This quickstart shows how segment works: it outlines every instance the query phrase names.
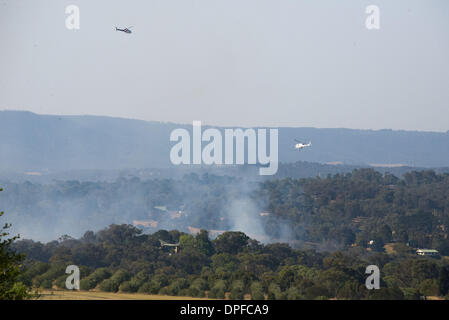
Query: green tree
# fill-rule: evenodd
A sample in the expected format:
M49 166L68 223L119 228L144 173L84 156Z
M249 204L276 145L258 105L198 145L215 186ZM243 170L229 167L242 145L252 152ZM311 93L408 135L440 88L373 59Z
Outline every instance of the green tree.
M34 296L29 293L27 287L22 283L18 281L21 274L21 264L25 256L16 253L10 249L11 244L20 236L15 236L11 238L6 238L10 235L7 231L10 225L6 223L0 230L0 300L19 300L32 298ZM5 213L0 212L0 217Z
M422 281L419 287L419 291L424 295L427 296L434 296L438 295L439 291L439 284L437 280L435 279L426 279Z
M195 237L197 248L200 252L207 256L213 255L214 251L212 243L209 238L208 232L206 230L202 229Z
M214 244L217 252L219 253L223 253L236 254L241 251L246 247L248 243L249 237L242 232L225 232L220 235L214 240Z
M188 248L193 249L196 247L196 243L195 239L192 235L184 234L180 236L179 241L181 249L186 249Z
M100 290L107 292L117 292L119 289L121 284L129 279L129 274L124 270L119 269L108 279L107 279L100 283L100 287L99 285Z
M305 298L301 295L301 294L299 289L296 287L291 287L286 290L286 298L289 300L300 300Z
M215 282L212 288L209 293L209 297L212 298L216 298L223 299L225 298L226 286L226 282L223 280L219 280Z
M244 298L244 284L242 280L236 280L232 282L231 287L230 295L230 299L236 300L240 300Z
M274 283L271 283L268 288L268 299L271 300L282 300L284 297L281 292L281 290L278 284Z
M256 281L252 283L250 289L251 295L251 299L254 300L263 300L265 299L264 295L263 288L260 282Z
M99 287L101 291L108 292L117 292L119 289L120 283L116 280L118 279L110 278L108 279L107 279L102 282L101 283Z
M205 295L205 290L207 289L208 285L207 281L201 278L196 278L191 284L189 288L188 293L190 296L197 297L204 297Z
M438 282L439 286L439 291L440 295L444 296L448 294L449 292L449 267L445 266L440 269Z
M80 286L81 290L89 290L94 288L100 283L111 276L110 272L105 268L100 268L98 269L97 269L87 277L81 280L80 282Z
M330 293L329 292L325 286L318 284L316 284L310 287L305 290L305 295L307 299L316 299L322 297L326 297L326 298L330 297Z

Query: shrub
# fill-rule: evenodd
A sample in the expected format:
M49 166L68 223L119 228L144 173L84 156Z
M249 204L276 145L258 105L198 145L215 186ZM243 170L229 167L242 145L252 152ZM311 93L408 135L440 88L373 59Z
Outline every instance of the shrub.
M205 291L196 286L190 286L187 292L187 295L193 297L204 297L205 295Z
M327 288L321 285L313 285L305 290L305 295L307 299L315 299L319 297L329 297L329 292Z
M119 288L119 291L124 292L135 292L134 288L131 284L131 281L126 281L122 283Z
M205 290L207 289L208 285L207 281L205 279L201 278L198 278L194 280L190 286L187 292L187 295L194 297L204 297L205 295Z
M91 278L86 278L81 280L80 281L80 289L83 290L89 290L95 288L96 284L94 280Z
M163 295L169 295L168 293L169 291L168 286L164 286L166 287L161 288L158 293L158 294Z
M243 299L244 295L244 284L242 280L236 280L231 284L231 288L230 299Z
M101 268L97 269L88 276L80 280L80 289L83 290L89 290L94 288L100 283L111 276L110 272L105 268Z
M129 273L124 270L120 269L113 274L111 278L118 282L119 283L121 283L129 279L130 276Z
M226 284L224 280L219 280L215 282L212 288L209 293L209 297L214 298L224 299L225 297L226 288Z
M42 281L40 285L41 288L44 289L51 289L52 287L52 281L48 279L46 279Z
M301 294L300 290L296 287L291 287L287 290L286 295L287 300L301 300L305 298L301 295Z
M419 287L419 291L424 295L427 296L436 296L439 294L439 290L438 281L435 279L426 279L422 281Z
M124 281L120 286L120 291L133 293L139 291L139 290L148 279L148 275L145 271L141 271L138 273L128 281ZM142 293L149 293L151 292L146 292L142 291Z
M139 293L145 293L147 294L152 293L151 290L151 284L150 282L146 282L142 284L137 291Z
M47 271L40 275L35 277L33 280L33 286L37 287L41 287L47 289L51 288L53 283L56 279L62 275L65 275L65 266L61 264L56 264L52 266L51 266Z
M105 268L99 268L92 273L86 278L80 281L80 286L83 290L87 290L95 288L96 286L104 280L110 277L111 275L109 271Z
M184 289L188 288L189 284L187 280L183 278L179 278L174 280L169 284L169 285L167 289L167 294L170 295L176 296L182 294L179 292L183 289Z
M110 292L116 292L120 289L119 288L120 283L117 281L111 278L109 279L107 279L102 282L101 282L99 287L101 291Z
M282 298L283 298L281 293L280 286L279 285L275 283L271 283L268 288L268 299L273 300L282 300Z
M50 269L50 265L46 263L37 261L31 264L22 275L21 275L19 280L23 282L24 284L28 286L32 286L33 284L33 283L32 279L39 275L43 274ZM38 286L39 286L40 282L38 285L37 284L34 280L34 285Z
M55 284L58 288L62 289L66 289L66 278L67 280L68 275L63 275L59 277L58 277L55 282Z
M260 282L255 281L255 282L252 283L250 289L251 295L251 299L254 300L263 300L265 299L263 290L262 286Z

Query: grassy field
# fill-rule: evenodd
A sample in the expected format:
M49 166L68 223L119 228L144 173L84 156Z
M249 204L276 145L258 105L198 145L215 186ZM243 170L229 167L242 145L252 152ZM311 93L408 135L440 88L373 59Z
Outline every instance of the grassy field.
M114 293L91 291L80 291L58 290L43 290L38 292L41 295L39 299L44 300L207 300L207 298L198 298L179 296L151 295L152 294L127 293Z
M40 300L212 300L214 299L202 298L198 298L183 296L153 295L151 294L127 293L113 293L94 291L81 291L59 290L39 290ZM432 296L428 296L426 300L444 300L443 297ZM245 300L251 298L246 294ZM338 300L333 298L332 300Z

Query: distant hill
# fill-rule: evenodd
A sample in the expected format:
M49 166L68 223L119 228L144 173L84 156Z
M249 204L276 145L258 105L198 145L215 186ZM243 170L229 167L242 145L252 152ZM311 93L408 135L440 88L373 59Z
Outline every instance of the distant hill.
M47 172L94 169L115 170L130 168L170 168L169 152L172 145L169 140L170 132L176 128L183 127L190 130L191 126L157 122L97 116L64 116L40 115L29 112L15 111L0 111L0 171L21 171L36 174ZM279 161L286 163L301 161L324 163L339 163L347 165L405 165L415 167L440 167L449 166L449 133L405 131L301 128L279 128ZM308 142L312 141L314 146L300 152L293 150L294 138Z

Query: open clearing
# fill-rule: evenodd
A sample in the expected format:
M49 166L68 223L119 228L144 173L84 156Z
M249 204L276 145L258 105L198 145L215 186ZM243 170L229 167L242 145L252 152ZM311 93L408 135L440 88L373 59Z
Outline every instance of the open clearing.
M91 291L80 291L58 290L43 290L38 292L41 295L39 299L44 300L207 300L207 298L199 298L179 296L155 295L148 294L130 293L114 293Z

